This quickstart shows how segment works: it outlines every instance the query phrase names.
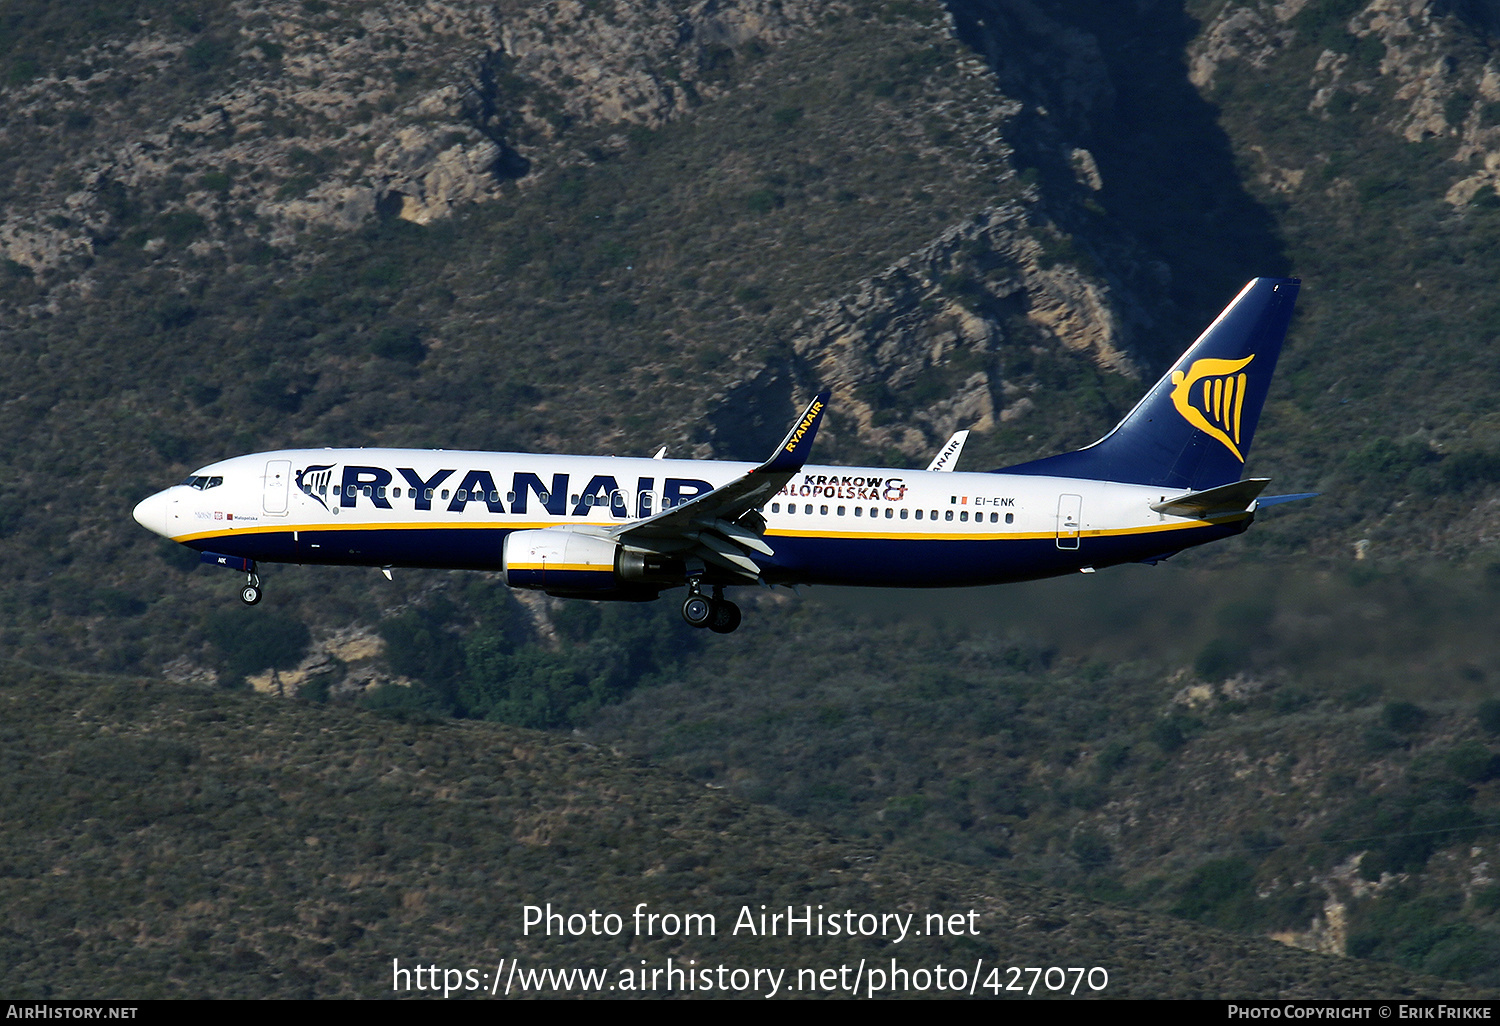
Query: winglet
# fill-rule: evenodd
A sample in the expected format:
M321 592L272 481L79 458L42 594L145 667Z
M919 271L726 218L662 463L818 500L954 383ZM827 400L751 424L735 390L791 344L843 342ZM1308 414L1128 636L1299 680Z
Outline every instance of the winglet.
M818 428L829 401L831 392L825 390L817 394L777 449L768 460L757 469L757 473L775 472L795 473L806 463Z
M952 472L969 434L969 430L961 430L954 433L926 468L927 472Z

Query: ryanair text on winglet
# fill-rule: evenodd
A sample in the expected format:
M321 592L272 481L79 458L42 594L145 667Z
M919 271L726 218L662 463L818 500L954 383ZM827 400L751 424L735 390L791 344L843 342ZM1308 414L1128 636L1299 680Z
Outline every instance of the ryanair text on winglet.
M786 452L795 452L796 447L823 409L823 403L815 401L810 407L802 422L798 425L785 447Z

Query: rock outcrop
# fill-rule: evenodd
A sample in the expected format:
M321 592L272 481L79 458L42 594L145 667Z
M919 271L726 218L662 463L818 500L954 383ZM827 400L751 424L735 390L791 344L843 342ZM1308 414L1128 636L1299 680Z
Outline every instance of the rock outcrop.
M1006 346L1055 345L1085 356L1103 369L1136 377L1136 369L1125 351L1125 330L1109 287L1055 256L1072 242L1034 206L1017 203L985 210L955 225L917 251L857 285L849 294L816 306L796 327L793 347L808 376L835 390L837 408L854 417L862 443L918 456L927 452L960 427L984 431L1027 412L1032 382L1005 375ZM883 410L892 395L901 395L902 420L891 424Z
M579 128L659 126L730 87L726 69L739 48L774 45L826 15L831 5L781 0L703 0L653 5L565 2L547 4L375 3L353 9L289 0L242 0L231 5L231 23L188 31L157 18L134 37L101 41L78 55L78 61L7 89L8 122L0 127L0 146L20 155L41 146L58 151L56 161L12 161L15 198L0 222L0 256L31 273L78 274L96 246L127 236L133 245L231 249L231 235L286 247L310 227L347 231L381 214L426 223L499 195L502 184L571 159L565 143ZM207 84L202 91L181 88L193 75Z
M1226 5L1202 31L1190 56L1191 78L1198 87L1211 90L1222 67L1239 62L1261 71L1280 50L1296 42L1324 45L1307 83L1309 110L1325 118L1348 112L1369 117L1374 126L1414 144L1436 139L1457 141L1452 160L1464 168L1447 193L1448 202L1463 207L1479 196L1494 197L1500 182L1500 61L1480 42L1490 26L1476 26L1466 19L1483 13L1434 0L1372 0L1343 18L1340 8L1319 7L1304 0L1261 0L1257 3ZM1284 192L1288 183L1285 169L1270 169L1268 184Z

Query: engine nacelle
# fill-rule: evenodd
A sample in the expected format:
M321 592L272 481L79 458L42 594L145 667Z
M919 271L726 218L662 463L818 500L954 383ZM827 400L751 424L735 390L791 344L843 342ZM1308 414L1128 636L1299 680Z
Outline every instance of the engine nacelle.
M505 581L510 587L540 590L556 595L610 599L651 599L663 588L683 583L686 575L681 561L652 552L624 547L616 540L598 535L558 529L540 529L513 532L505 538L503 556Z

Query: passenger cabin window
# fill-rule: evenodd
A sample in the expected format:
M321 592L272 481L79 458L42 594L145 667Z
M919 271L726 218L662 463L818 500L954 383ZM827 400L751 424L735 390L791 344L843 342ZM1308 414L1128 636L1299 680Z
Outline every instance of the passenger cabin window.
M771 503L771 513L780 513L780 503Z
M1014 523L1014 513L1005 513L1005 523L1010 524Z

